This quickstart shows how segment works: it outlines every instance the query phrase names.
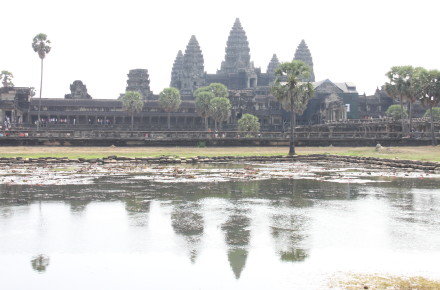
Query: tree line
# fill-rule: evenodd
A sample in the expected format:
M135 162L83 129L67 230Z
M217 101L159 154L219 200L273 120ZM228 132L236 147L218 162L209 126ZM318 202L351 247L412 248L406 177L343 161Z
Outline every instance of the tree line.
M413 112L414 103L419 102L428 109L424 116L430 117L432 146L436 146L436 142L434 128L434 123L435 115L440 113L440 108L436 108L440 103L440 71L436 70L428 70L422 67L415 67L407 65L405 66L394 66L386 74L389 80L385 84L385 90L390 96L399 101L400 111L400 117L402 124L402 132L408 133L412 130ZM389 115L396 117L396 107L391 106L387 111ZM406 103L408 110L404 106Z

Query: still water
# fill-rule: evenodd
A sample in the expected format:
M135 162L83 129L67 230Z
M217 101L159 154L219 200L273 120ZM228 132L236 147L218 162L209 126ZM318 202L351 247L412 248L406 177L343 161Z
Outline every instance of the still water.
M440 179L375 177L380 182L362 183L335 183L311 179L286 179L248 180L206 183L161 183L150 180L128 179L123 176L105 176L97 179L93 184L75 185L0 185L0 261L1 289L324 289L333 276L342 273L376 273L396 275L418 275L440 280Z

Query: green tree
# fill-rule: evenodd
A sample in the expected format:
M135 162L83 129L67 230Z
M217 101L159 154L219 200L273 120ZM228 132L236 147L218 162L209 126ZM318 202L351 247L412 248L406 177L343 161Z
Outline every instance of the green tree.
M12 81L13 77L13 74L11 72L4 70L0 72L0 78L2 81L3 87L14 87L14 85Z
M224 97L226 98L230 95L226 86L220 83L211 83L210 85L199 88L194 92L196 109L199 114L204 118L205 125L205 129L208 130L208 119L210 116L209 108L209 104L212 98L217 97ZM200 99L197 97L203 95ZM208 95L204 94L208 92Z
M219 129L218 128L218 123L220 123L220 129L221 127L221 122L225 121L230 116L231 104L229 99L225 97L215 97L211 99L209 107L209 113L215 121L215 130Z
M437 116L438 121L440 118L440 108L433 108L440 104L440 71L436 70L429 70L431 71L423 70L419 76L421 80L419 88L420 88L420 94L419 96L421 101L428 109L424 116L430 116L431 134L432 145L436 147L436 141L434 129L434 120Z
M414 103L417 99L419 89L417 83L419 80L417 79L423 69L419 67L415 68L409 65L405 66L396 66L392 67L390 71L385 74L389 78L389 82L385 83L385 89L388 94L394 98L399 100L401 110L402 130L403 132L408 131L405 125L404 111L404 107L403 105L404 101L408 102L409 108L409 128L412 128L412 108Z
M228 90L226 86L220 83L211 83L208 87L209 91L211 91L214 95L216 97L223 97L227 98L229 94Z
M215 97L227 97L230 95L226 86L220 83L211 83L210 85L198 88L194 93L194 96L197 96L199 93L204 92L209 92L213 93Z
M385 115L392 118L394 120L400 120L403 116L403 118L407 118L408 114L406 109L400 107L402 106L395 104L397 105L390 105L387 110L386 109ZM403 115L402 113L402 109L403 109Z
M47 35L43 33L39 33L33 38L32 47L35 52L37 52L41 60L40 81L40 91L39 98L38 115L38 119L37 128L38 130L40 125L41 119L40 120L41 105L42 90L43 76L43 61L47 53L48 54L51 50L50 41L47 37Z
M259 132L260 130L260 123L257 117L251 114L244 114L238 121L238 129L243 132Z
M296 119L296 114L301 115L307 107L308 101L313 97L314 93L313 85L309 82L301 82L301 80L308 79L310 72L310 67L301 61L293 60L295 61L289 62L281 63L275 72L276 79L271 87L271 92L277 99L285 110L290 112L290 138L289 155L295 155L294 138Z
M160 106L164 111L168 113L168 129L170 129L170 113L176 111L177 111L180 106L181 102L181 98L179 90L175 88L165 88L159 95L159 102Z
M136 91L128 91L121 97L120 98L121 103L122 101L123 109L131 114L131 130L133 130L134 124L134 114L142 111L144 104L144 102L142 94Z
M212 92L208 91L201 91L196 94L195 103L196 110L201 117L204 118L205 130L208 130L208 125L209 111L210 101L214 98L214 94Z
M424 115L424 117L433 117L433 121L440 121L440 107L431 107L433 108L428 108Z

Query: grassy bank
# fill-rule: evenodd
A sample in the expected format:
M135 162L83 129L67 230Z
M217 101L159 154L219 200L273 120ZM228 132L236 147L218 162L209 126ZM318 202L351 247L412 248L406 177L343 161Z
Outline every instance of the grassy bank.
M165 155L168 156L191 157L196 156L259 156L286 155L288 151L288 147L207 147L203 148L193 147L71 147L49 146L6 146L0 148L0 157L20 157L27 158L50 157L87 158L100 158L112 155L132 157L156 157ZM435 147L429 146L423 146L419 147L385 147L378 151L375 147L297 147L297 154L301 155L312 154L328 154L358 156L387 158L392 159L432 161L436 161L440 162L440 146Z

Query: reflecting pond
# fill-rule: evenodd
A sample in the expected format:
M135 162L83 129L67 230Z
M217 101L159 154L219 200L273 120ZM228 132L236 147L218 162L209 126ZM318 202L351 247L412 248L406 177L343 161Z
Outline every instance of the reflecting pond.
M437 264L440 258L440 178L369 177L376 183L331 182L321 179L272 178L261 180L232 180L220 182L159 182L137 176L112 175L99 177L89 184L42 185L0 184L0 268L2 289L283 289L323 289L334 275L340 273L383 273L401 275L418 275L440 280Z

